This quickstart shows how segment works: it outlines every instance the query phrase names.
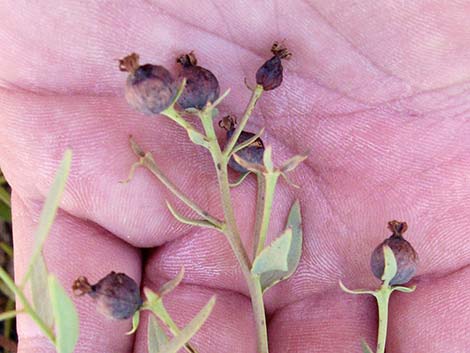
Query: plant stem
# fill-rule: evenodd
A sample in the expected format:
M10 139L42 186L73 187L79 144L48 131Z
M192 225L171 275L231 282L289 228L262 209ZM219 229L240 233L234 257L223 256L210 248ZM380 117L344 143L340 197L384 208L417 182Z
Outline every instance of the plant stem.
M180 330L166 309L161 299L154 304L157 307L151 307L152 312L163 322L167 325L171 332L175 337L179 334ZM198 353L195 347L191 345L188 341L185 345L185 350L190 353Z
M257 85L253 92L249 102L243 116L241 120L238 124L233 134L227 143L223 153L227 158L231 153L241 133L245 127L255 107L257 102L261 96L263 92L263 88L261 85Z
M258 175L258 178L263 178L264 180L261 184L258 179L258 188L263 187L261 200L258 198L257 202L261 201L263 202L259 205L257 204L257 210L256 217L261 219L259 224L259 228L258 233L255 237L255 251L254 258L264 249L265 245L267 232L268 230L273 201L274 194L276 185L279 175L278 173L272 173L264 175ZM258 194L260 191L258 189Z
M227 167L230 154L224 154L221 150L217 140L212 121L211 113L201 114L201 118L205 132L209 141L209 147L216 169L219 187L221 195L226 226L225 233L232 249L239 263L245 278L249 291L255 320L257 336L257 353L269 353L268 343L266 319L265 313L262 289L258 277L251 274L251 262L243 245L236 222L231 198ZM252 102L253 108L259 96ZM256 97L256 89L252 97Z
M389 285L383 286L375 294L376 300L377 298L379 321L378 329L377 348L377 353L384 353L385 351L388 321L388 311L389 299L392 292L393 291Z
M139 146L134 142L136 141L131 140L131 146L133 150L140 158L140 162L137 163L144 166L152 172L160 181L170 191L184 203L199 215L219 228L223 228L223 223L211 215L195 203L184 194L173 182L168 179L158 167L150 153L143 153ZM131 169L131 173L130 177L132 177L133 171L135 169Z
M13 293L15 293L24 308L23 311L27 313L31 318L38 326L40 329L53 344L55 344L55 337L51 329L45 324L32 307L26 298L23 292L18 288L10 277L3 268L0 267L0 279L4 281L5 283Z

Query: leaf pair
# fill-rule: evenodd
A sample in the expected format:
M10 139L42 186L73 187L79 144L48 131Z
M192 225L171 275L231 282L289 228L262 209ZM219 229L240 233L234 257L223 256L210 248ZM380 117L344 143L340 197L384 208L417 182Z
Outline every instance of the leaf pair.
M149 316L148 329L148 349L149 353L175 353L184 347L189 353L197 353L196 349L188 342L203 325L209 316L215 304L215 295L209 301L184 329L180 330L166 309L163 303L163 296L169 293L177 287L183 278L184 274L184 268L182 268L177 276L160 287L157 294L148 288L144 288L144 292L147 299L141 310L150 310L154 315ZM155 318L156 315L169 329L174 336L172 340L168 340L166 333ZM139 317L137 312L133 320L134 329L130 332L134 332L138 325Z
M303 234L302 233L302 222L300 205L299 200L295 201L290 210L285 230L283 233L268 246L262 250L253 262L252 271L253 274L259 276L260 281L263 292L277 283L290 277L295 271L299 263L301 255Z

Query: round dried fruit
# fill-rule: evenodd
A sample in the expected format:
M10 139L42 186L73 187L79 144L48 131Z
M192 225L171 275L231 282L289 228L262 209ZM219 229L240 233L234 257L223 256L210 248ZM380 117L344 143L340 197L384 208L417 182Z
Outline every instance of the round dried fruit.
M236 153L239 157L248 162L258 164L263 164L264 145L261 139L258 138L248 146L242 149ZM219 126L223 128L227 131L226 135L229 140L233 134L235 130L235 125L236 121L234 117L230 116L226 116L219 122ZM240 173L245 173L249 171L234 160L233 155L230 159L228 164L230 168ZM237 141L236 145L237 145L255 136L256 135L250 132L242 131Z
M169 71L162 66L149 64L139 65L139 57L136 53L132 53L123 59L119 60L119 70L129 73L126 84L125 95L127 102L135 109L145 114L158 114L170 106L177 92L177 88L176 83Z
M197 59L192 51L188 54L182 55L176 60L182 67L179 77L181 78L186 77L186 86L178 101L179 105L184 109L192 108L203 109L208 102L214 102L219 96L220 90L218 80L212 72L202 67L197 65Z
M75 295L79 296L87 294L95 300L97 304L97 310L108 318L121 320L130 318L139 309L142 304L139 288L136 282L124 273L117 273L113 271L106 276L94 285L90 285L86 277L79 277L74 283L72 287Z
M393 233L390 237L385 240L373 251L370 262L372 271L375 277L381 279L384 269L384 261L383 246L388 245L393 252L397 262L397 273L390 282L390 285L399 285L407 283L413 277L416 272L418 260L417 254L409 242L404 239L402 235L407 229L407 223L396 221L390 221L387 226Z
M256 74L256 80L257 84L262 85L265 91L276 89L275 88L279 87L282 82L283 78L283 68L282 64L281 59L288 59L291 57L291 53L287 49L277 42L272 45L271 52L275 55L263 64L258 70Z

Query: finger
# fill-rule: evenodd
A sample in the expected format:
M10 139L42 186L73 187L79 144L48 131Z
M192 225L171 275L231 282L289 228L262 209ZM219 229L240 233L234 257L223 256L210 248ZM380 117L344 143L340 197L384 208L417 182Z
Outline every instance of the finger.
M310 353L323 352L327 353L352 352L360 352L361 339L367 339L375 335L374 327L376 320L374 297L352 296L341 292L339 288L333 288L328 292L311 296L300 301L284 307L275 312L270 319L269 332L270 345L273 353L292 351L298 353Z
M470 277L470 267L466 266L456 271L444 276L437 275L418 281L416 291L411 294L398 293L391 300L389 335L387 349L393 352L401 353L408 352L426 352L435 351L464 352L470 346L470 338L468 334L468 327L470 327L470 295L467 290Z
M202 327L190 341L196 348L200 352L214 353L223 352L246 353L256 352L256 343L255 330L250 302L248 298L242 295L220 290L212 290L197 286L189 285L180 285L177 289L169 294L164 300L165 305L168 311L180 328L185 327L207 303L212 296L216 295L216 302L209 317ZM148 319L149 314L144 314L141 319L142 326L140 326L136 337L134 353L146 352L147 347ZM154 290L158 290L158 285L144 282ZM167 332L171 339L171 334Z
M124 335L131 327L130 320L118 321L112 321L95 311L95 303L88 297L73 298L71 287L74 280L80 276L86 276L93 284L111 271L124 272L140 283L141 263L139 251L131 247L94 224L80 220L60 210L44 247L44 255L49 272L57 276L60 282L74 302L79 314L80 330L79 340L75 352L88 352L92 351L128 353L132 349L133 343L132 337ZM21 280L28 267L34 242L33 234L37 226L41 203L21 200L15 192L12 198L15 241L15 277L17 282ZM40 331L34 322L26 314L21 314L17 318L19 341L19 352L37 352L52 351L53 347ZM17 303L19 309L21 304Z

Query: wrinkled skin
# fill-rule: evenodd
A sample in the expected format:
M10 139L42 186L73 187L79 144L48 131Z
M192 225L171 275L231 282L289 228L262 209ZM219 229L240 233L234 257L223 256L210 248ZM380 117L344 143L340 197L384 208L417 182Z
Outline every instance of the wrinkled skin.
M284 39L294 57L285 64L283 85L263 97L248 128L251 132L266 126L265 144L272 144L278 163L309 148L311 157L292 174L293 181L304 186L299 191L281 182L275 201L270 239L279 233L293 199L299 197L303 208L305 241L302 260L295 276L266 293L271 352L359 352L361 337L374 345L376 330L376 311L373 298L344 295L337 286L340 278L351 288L375 287L378 283L369 271L369 254L388 234L386 223L392 219L406 220L409 225L407 237L419 254L420 264L415 282L418 286L414 294L397 293L393 298L387 352L465 352L470 345L470 292L464 290L470 282L468 230L470 226L470 189L468 181L470 158L470 73L468 5L452 1L362 1L266 2L143 2L139 5L50 1L39 4L4 0L0 5L2 54L0 58L0 165L12 186L16 276L21 279L28 260L39 211L65 147L74 149L73 167L58 217L44 251L49 268L68 289L76 277L86 275L92 283L111 271L123 272L153 288L176 274L183 264L187 270L183 285L167 298L168 307L180 325L189 321L213 293L218 295L215 310L193 342L203 352L256 352L250 304L242 275L223 235L178 225L165 208L165 199L176 201L150 174L140 168L129 185L119 184L136 158L129 149L127 138L132 133L154 156L161 168L201 205L220 217L220 206L211 162L206 151L188 144L186 133L163 117L148 117L134 111L126 104L123 93L126 75L118 71L116 59L137 50L144 62L155 62L174 69L176 54L195 49L202 63L218 77L222 91L231 86L232 92L221 107L221 113L240 114L250 94L242 81L245 75L252 84L256 70L270 55L271 42ZM145 352L146 320L136 336L124 336L131 323L109 321L96 312L89 298L75 298L81 318L81 336L76 352ZM251 178L232 193L244 242L250 247L255 180ZM19 316L20 352L52 352L51 345L43 338L28 317ZM140 247L150 247L144 264Z

